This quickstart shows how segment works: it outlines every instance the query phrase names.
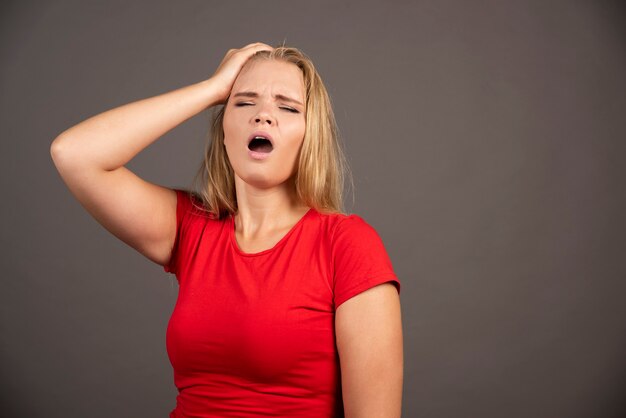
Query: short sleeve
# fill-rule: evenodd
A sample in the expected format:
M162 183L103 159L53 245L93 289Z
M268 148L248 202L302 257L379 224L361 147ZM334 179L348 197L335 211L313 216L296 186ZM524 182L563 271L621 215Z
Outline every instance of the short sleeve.
M393 269L392 264L381 239L376 230L358 215L352 214L339 221L333 234L332 242L332 256L334 267L333 289L334 293L334 304L336 309L344 302L354 296L370 288L383 283L391 282L400 294L400 283Z
M183 227L183 222L187 215L192 209L193 204L192 202L192 198L189 192L178 189L174 189L176 193L177 197L176 222L176 235L174 244L172 248L169 263L163 266L165 272L176 274L178 273L179 255L179 249L182 238Z

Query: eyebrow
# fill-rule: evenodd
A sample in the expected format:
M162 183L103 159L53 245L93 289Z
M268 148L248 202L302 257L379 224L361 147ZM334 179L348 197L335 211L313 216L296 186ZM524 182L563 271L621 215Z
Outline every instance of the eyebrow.
M234 97L243 97L258 98L259 94L255 92L251 91L243 91L235 94ZM297 100L281 94L275 94L274 97L276 99L283 100L283 101L295 103L300 105L303 106L303 104Z

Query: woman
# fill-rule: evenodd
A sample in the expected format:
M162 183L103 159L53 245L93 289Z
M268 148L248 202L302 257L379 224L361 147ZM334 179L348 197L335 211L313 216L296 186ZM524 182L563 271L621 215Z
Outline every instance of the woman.
M180 292L167 329L167 348L179 394L176 407L169 417L217 417L269 415L291 417L399 417L401 412L403 357L399 293L401 288L378 233L359 216L343 214L340 209L344 166L333 114L325 87L310 60L297 49L256 43L228 51L212 78L201 82L104 112L65 131L55 139L50 150L57 169L76 199L111 233L177 277ZM224 105L214 118L211 141L198 177L203 182L199 193L166 188L144 181L123 166L137 154L167 132L204 109L217 105Z

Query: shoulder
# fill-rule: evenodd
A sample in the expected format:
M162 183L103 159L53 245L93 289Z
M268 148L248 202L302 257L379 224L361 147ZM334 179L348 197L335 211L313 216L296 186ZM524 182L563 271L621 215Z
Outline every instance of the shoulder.
M370 243L372 239L376 240L380 239L379 235L375 228L365 219L360 215L353 213L348 214L344 213L326 213L318 212L318 217L325 234L328 238L332 247L348 245L358 245L358 241L362 240Z

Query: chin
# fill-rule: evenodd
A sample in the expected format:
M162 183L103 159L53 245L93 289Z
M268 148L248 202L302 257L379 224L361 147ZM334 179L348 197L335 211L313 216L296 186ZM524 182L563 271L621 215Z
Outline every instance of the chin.
M247 175L239 176L242 181L247 184L257 188L265 189L277 186L281 183L280 179L274 178L263 173L257 173L245 173Z
M237 175L243 182L251 186L261 189L266 189L279 186L289 181L292 178L287 176L283 177L269 175L265 173L257 171L258 172L249 172L244 175Z

